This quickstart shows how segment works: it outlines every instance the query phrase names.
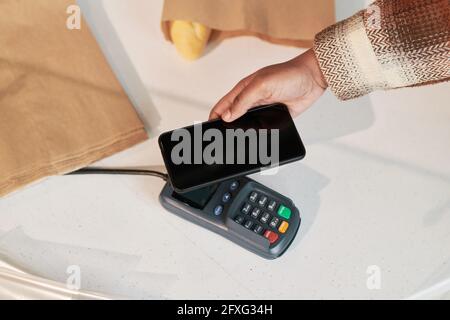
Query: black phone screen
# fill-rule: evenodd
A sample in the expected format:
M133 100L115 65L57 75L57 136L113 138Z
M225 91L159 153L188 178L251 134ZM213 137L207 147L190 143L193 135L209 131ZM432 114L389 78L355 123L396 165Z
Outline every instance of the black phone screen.
M230 178L254 173L263 168L268 168L302 159L305 155L305 149L294 123L286 106L282 104L275 104L251 109L240 118L230 123L226 123L220 119L206 122L164 133L159 138L159 143L172 186L178 192L185 192Z

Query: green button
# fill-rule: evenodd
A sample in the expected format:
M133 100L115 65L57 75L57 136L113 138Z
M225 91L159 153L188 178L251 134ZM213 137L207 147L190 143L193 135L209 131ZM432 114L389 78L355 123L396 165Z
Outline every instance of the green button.
M282 205L281 204L278 210L278 215L286 219L289 219L291 215L291 210L289 208Z

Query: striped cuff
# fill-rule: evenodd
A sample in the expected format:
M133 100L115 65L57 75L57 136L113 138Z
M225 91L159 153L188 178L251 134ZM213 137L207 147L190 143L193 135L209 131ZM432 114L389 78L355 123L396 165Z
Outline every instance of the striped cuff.
M370 41L366 33L364 22L364 13L361 11L355 15L334 25L329 27L316 35L314 45L314 50L320 66L325 78L334 94L340 99L345 100L355 98L366 94L376 89L386 88L387 84L384 78L382 68L376 56Z
M428 84L450 80L449 55L449 28L450 6L448 0L411 0L405 1L379 0L366 10L362 10L355 15L324 30L315 36L314 50L325 78L331 89L337 97L343 100L354 98L378 89L389 89ZM368 10L379 7L379 23L375 23L374 11Z

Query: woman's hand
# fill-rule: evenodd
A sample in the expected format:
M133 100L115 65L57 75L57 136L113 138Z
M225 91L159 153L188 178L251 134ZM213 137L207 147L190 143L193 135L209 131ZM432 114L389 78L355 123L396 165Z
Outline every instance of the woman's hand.
M321 71L312 48L303 54L287 62L266 67L254 73L240 81L236 86L215 105L210 114L210 120L221 117L225 122L230 122L240 117L247 112L247 110L255 106L279 102L283 103L287 105L293 117L297 116L304 111L310 106L322 95L326 88L327 84Z

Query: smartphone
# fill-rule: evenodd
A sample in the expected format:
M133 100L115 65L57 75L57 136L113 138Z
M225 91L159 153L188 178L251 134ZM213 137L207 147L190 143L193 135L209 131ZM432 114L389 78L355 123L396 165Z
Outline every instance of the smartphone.
M253 108L240 118L230 123L225 122L220 119L205 122L163 133L159 138L159 144L172 187L178 193L187 192L229 179L255 173L263 169L269 168L300 160L305 156L306 151L287 107L283 104L278 103Z

